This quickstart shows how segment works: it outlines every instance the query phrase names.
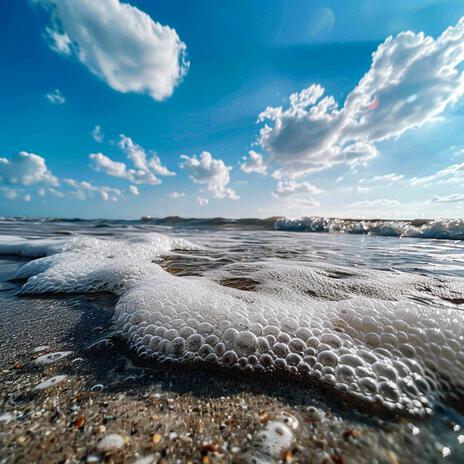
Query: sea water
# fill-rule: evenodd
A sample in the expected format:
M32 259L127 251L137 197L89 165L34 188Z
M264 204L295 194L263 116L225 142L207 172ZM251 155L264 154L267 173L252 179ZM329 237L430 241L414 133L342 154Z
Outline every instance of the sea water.
M19 295L112 293L116 299L113 318L115 330L144 364L187 366L194 369L209 368L252 375L286 378L290 382L300 381L321 386L334 396L354 399L359 407L419 417L433 416L438 407L458 408L464 398L464 242L449 238L458 236L459 220L452 223L395 224L396 228L409 228L407 233L369 235L366 231L343 233L308 233L308 220L297 227L291 221L275 220L273 228L256 220L232 222L199 220L143 221L63 221L52 219L41 221L7 220L0 222L0 254L20 256L26 260L15 273ZM440 228L439 239L424 238Z

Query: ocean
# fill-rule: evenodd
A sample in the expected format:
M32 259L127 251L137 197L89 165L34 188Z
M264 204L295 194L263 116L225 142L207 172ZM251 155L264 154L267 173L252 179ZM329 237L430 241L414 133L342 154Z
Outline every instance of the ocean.
M134 221L4 218L0 222L1 363L5 369L32 353L42 353L44 362L54 366L66 360L85 358L90 346L110 345L117 355L97 354L100 373L122 356L137 372L154 369L159 377L179 370L187 382L200 376L229 385L239 378L245 392L254 382L298 388L300 401L307 408L309 399L319 398L317 406L324 414L335 411L342 419L366 428L370 440L382 440L384 424L399 428L397 443L391 445L399 458L421 457L417 462L458 461L463 458L464 394L464 221L362 221L315 218L291 219L280 218L235 220L216 219L146 218ZM268 423L259 441L252 437L242 449L245 462L277 462L284 446L271 447L265 443L274 432ZM51 382L38 389L56 388L73 379L74 371L63 367L48 379L35 370L34 379ZM306 446L312 434L305 425L298 435L282 422L289 432L288 444ZM2 406L11 416L24 398L10 393ZM418 454L425 436L430 436L430 449ZM405 435L410 438L409 451L401 451ZM300 462L313 462L303 453Z

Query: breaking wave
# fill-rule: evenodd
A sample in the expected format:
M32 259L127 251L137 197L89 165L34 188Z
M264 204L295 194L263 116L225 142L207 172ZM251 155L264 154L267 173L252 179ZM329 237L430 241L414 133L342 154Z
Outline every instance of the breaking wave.
M418 220L401 221L387 220L362 220L316 217L303 217L294 219L282 218L277 219L274 225L275 229L280 230L303 232L317 232L336 233L363 234L385 236L422 238L435 239L464 240L464 220L460 219Z

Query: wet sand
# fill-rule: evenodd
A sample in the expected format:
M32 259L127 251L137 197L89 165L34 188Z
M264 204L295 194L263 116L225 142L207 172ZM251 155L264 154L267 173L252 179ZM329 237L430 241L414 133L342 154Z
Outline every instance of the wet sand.
M142 457L149 457L148 462L264 462L251 459L258 444L256 437L266 426L267 422L285 415L296 418L298 425L292 445L265 462L300 462L343 463L375 462L382 463L415 462L437 462L443 453L443 446L424 428L407 420L371 419L368 414L350 412L349 405L332 405L322 401L320 392L313 392L306 387L296 385L291 388L285 383L273 383L272 387L264 382L233 378L204 371L182 373L179 369L138 369L108 343L95 351L77 352L48 367L34 365L33 360L38 354L16 354L16 362L2 366L3 385L0 400L2 413L11 415L10 421L1 423L2 462L70 462L135 462ZM97 449L102 438L114 433L122 437L123 447L103 452ZM66 380L49 389L33 391L36 384L57 375L67 375Z

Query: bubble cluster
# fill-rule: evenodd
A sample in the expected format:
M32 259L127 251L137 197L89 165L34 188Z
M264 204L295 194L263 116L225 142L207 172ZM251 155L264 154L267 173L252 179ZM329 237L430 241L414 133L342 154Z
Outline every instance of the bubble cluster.
M402 275L329 266L302 266L295 263L278 264L231 265L199 277L180 277L169 274L151 261L162 247L194 247L187 242L173 244L168 238L150 237L136 242L97 241L74 245L60 253L28 263L19 271L19 275L30 277L23 287L24 292L62 291L91 292L103 289L112 291L120 297L115 309L116 325L139 356L158 363L185 364L202 364L246 372L291 374L326 386L335 392L341 392L366 403L379 405L386 409L420 415L431 413L435 400L459 400L464 388L464 314L442 300L445 296L464 296L462 279L428 279L422 276ZM232 276L251 279L257 283L253 292L220 285L224 278ZM406 294L412 298L435 303L424 305L407 299Z
M419 415L430 412L431 403L436 394L453 394L453 387L464 387L464 354L461 348L462 329L464 320L460 312L445 308L437 309L405 301L370 300L360 296L341 301L318 301L295 293L291 302L257 292L254 296L244 295L238 290L226 289L203 279L176 278L167 274L161 274L155 279L147 279L123 295L116 306L117 321L123 333L140 356L163 362L197 362L255 372L288 372L328 384L336 390L347 393L363 401L380 404L387 409L402 410Z

